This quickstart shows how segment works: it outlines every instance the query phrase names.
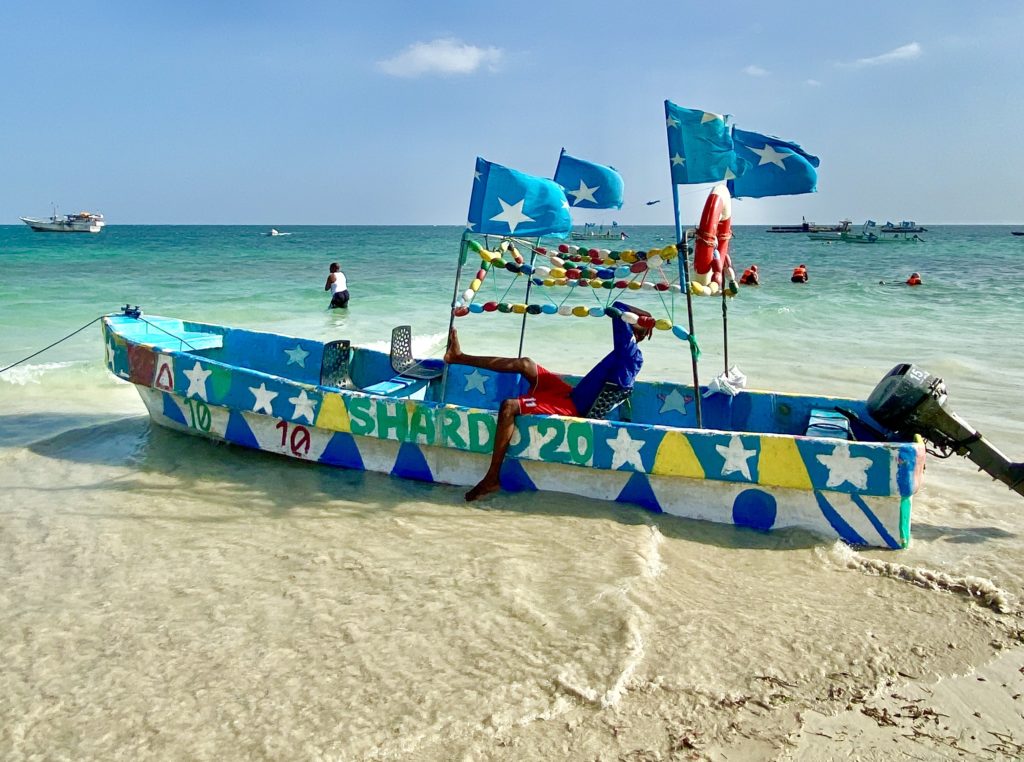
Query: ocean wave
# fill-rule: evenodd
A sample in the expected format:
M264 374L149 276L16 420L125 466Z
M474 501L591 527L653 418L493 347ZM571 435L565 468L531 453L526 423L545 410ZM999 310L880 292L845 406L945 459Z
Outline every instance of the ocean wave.
M0 375L0 380L13 385L23 386L29 384L38 384L43 376L50 372L80 365L87 365L88 363L83 361L47 363L16 366Z
M970 575L957 576L921 567L915 567L864 557L852 548L837 541L829 550L832 560L846 567L874 576L882 576L905 581L926 589L944 591L966 596L980 605L1002 614L1013 613L1016 609L1014 596L987 579Z

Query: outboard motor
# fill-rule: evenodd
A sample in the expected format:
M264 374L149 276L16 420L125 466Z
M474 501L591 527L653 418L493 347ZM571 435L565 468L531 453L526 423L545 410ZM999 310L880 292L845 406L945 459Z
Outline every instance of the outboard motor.
M895 367L879 382L867 399L867 409L871 416L886 428L900 435L918 434L936 446L938 451L929 451L940 457L948 457L954 453L969 458L983 470L1024 496L1024 462L1014 463L985 440L981 433L946 407L947 391L943 380L911 364L905 363Z

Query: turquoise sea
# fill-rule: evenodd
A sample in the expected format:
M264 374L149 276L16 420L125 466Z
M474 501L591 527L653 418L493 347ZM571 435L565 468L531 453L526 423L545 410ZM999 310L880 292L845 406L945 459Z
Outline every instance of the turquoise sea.
M6 367L87 325L82 332L0 375L0 654L0 758L111 759L565 759L670 758L688 748L713 759L818 758L812 718L859 711L893 681L952 679L1009 652L1021 665L1019 601L1024 580L1024 501L964 461L929 459L922 491L914 502L914 545L904 552L857 551L796 532L763 535L559 495L505 495L468 507L460 490L322 468L214 444L151 427L135 389L105 372L97 317L128 303L154 314L386 347L393 325L410 323L420 356L442 353L461 229L456 227L280 227L290 235L268 237L269 226L110 226L98 235L38 234L23 226L0 226L0 367ZM1024 241L1004 226L928 226L924 244L830 245L740 225L731 247L737 272L756 262L764 285L727 302L729 363L745 372L749 387L864 397L892 366L908 360L947 380L952 408L1013 459L1024 459L1023 303L1016 277L1024 260ZM608 350L603 321L542 315L529 320L524 351L555 370L584 372ZM475 353L515 353L519 339L519 316L486 313L458 320L463 347ZM724 369L722 299L695 299L702 383ZM687 346L662 331L645 348L645 378L690 377ZM348 311L329 311L323 285L332 261L341 262L353 297ZM625 227L630 240L592 245L636 249L669 244L671 227ZM920 758L940 758L948 746L913 740ZM634 299L660 317L667 307L645 291ZM794 286L788 276L796 264L807 264L811 282ZM901 285L913 270L922 273L923 287ZM1007 732L1007 718L979 729ZM685 319L685 302L677 296L677 323ZM1024 740L1019 712L1011 731Z

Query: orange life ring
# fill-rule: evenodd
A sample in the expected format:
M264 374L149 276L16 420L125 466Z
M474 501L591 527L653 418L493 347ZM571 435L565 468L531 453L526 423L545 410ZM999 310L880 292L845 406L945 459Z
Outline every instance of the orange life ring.
M694 281L713 291L721 290L723 282L723 273L731 273L731 260L729 254L729 243L732 237L731 228L731 197L726 185L721 184L713 187L705 204L697 231L694 252ZM714 257L716 246L718 251L718 258ZM716 284L718 288L712 287L712 283Z

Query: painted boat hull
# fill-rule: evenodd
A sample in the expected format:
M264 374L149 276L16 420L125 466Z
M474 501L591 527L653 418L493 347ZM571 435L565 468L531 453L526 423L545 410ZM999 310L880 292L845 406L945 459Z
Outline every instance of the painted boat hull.
M899 549L909 543L911 502L920 482L924 453L920 442L874 443L753 431L698 429L687 426L686 385L655 383L633 392L638 413L681 426L550 416L521 416L501 474L503 488L512 491L545 490L633 504L658 512L757 529L800 528L855 544ZM445 400L393 398L317 385L322 346L314 341L200 324L164 323L160 330L128 336L122 316L104 318L107 366L115 375L135 383L154 422L172 429L324 465L372 471L429 482L463 486L475 484L486 469L496 420L496 400L517 393L509 378L452 365ZM708 417L729 416L764 430L763 410L785 417L828 399L749 392L749 399L707 400ZM257 370L231 364L232 351L252 354L258 344L265 366ZM388 357L363 350L365 371ZM180 332L182 341L167 339L167 334ZM296 356L311 361L300 368Z

